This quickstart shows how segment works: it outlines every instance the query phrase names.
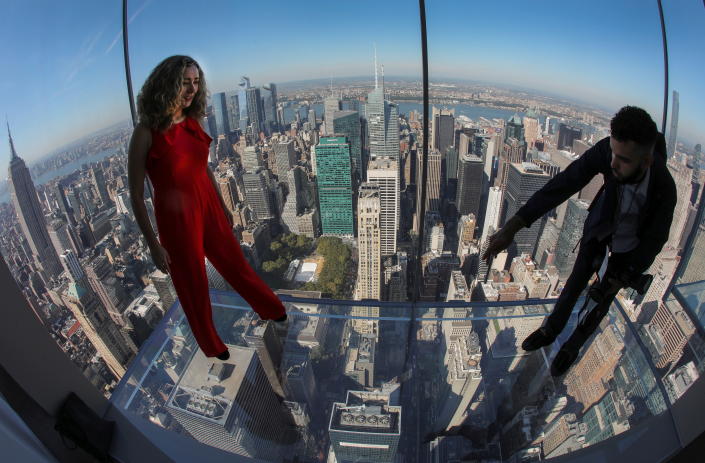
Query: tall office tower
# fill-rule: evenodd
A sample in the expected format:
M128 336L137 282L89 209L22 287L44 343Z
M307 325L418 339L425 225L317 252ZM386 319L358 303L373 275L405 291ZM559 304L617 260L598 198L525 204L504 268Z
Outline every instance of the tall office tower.
M234 211L239 200L237 189L237 180L231 176L220 174L215 174L216 181L222 197L229 211Z
M197 440L211 446L247 457L276 461L282 461L285 445L295 442L290 430L291 420L280 404L280 399L273 391L254 349L229 344L230 359L224 362L207 358L199 348L189 362L170 395L166 407L170 414Z
M333 122L336 115L334 114L342 109L341 99L337 96L332 94L324 99L324 134L329 136L335 134L334 128L334 124Z
M212 98L212 104L216 125L216 133L211 136L215 139L220 135L227 135L231 132L230 123L230 116L228 112L228 104L225 92L221 92L213 95Z
M559 130L557 144L557 148L560 150L566 150L571 151L573 146L574 141L581 139L582 135L582 131L580 129L561 123L559 126Z
M245 133L249 124L248 106L249 102L247 96L247 91L250 87L250 78L243 76L238 86L239 88L237 93L239 106L239 128L243 137Z
M428 153L427 162L426 196L425 207L426 213L436 212L440 212L441 191L440 187L441 183L441 152L433 150ZM418 180L417 185L421 185L422 171L422 159L419 160L417 172ZM417 207L420 211L421 188L417 188ZM422 151L419 149L419 159L423 156Z
M271 134L279 130L279 123L277 115L277 91L275 83L270 83L269 86L265 86L262 88L263 92L263 102L262 100L264 115L265 125L267 133Z
M526 144L529 149L534 147L534 143L540 136L540 126L539 122L537 118L525 116L523 119L524 133Z
M667 151L667 155L670 157L675 155L677 142L678 121L679 117L679 95L678 91L674 90L672 94L673 103L672 101L671 121L669 133Z
M125 373L125 369L137 350L133 342L128 343L126 338L114 322L91 289L85 279L63 284L57 292L66 306L70 309L73 315L83 328L84 332L106 364L110 370L117 378L121 378Z
M380 462L391 463L395 461L401 432L401 417L402 407L392 404L390 394L377 390L371 391L348 391L345 403L335 402L332 408L329 426L329 437L335 453L336 460L341 463L350 461L361 462Z
M344 137L321 137L318 145L315 146L317 182L322 234L349 237L353 236L352 184L351 173L350 148Z
M505 213L503 222L509 220L520 208L524 206L534 193L540 189L550 180L550 176L537 166L531 163L514 163L510 165L504 204ZM510 248L509 259L526 252L533 256L536 249L538 239L543 227L544 219L538 219L528 228L523 228L516 234L514 242Z
M387 159L377 159L369 161L367 172L367 183L378 186L379 190L380 206L380 222L381 256L388 256L396 253L397 241L397 234L399 227L400 199L399 170L398 161Z
M344 362L345 367L343 371L344 375L351 379L360 388L373 387L375 379L374 375L377 344L377 334L361 334L355 330L347 332L349 333L348 339L342 342L347 347Z
M246 201L252 210L257 221L262 221L274 218L275 214L275 209L269 189L269 183L264 170L260 170L255 173L245 173L242 177L245 190Z
M448 372L445 385L441 384L442 392L438 396L444 398L437 403L437 417L433 429L446 430L459 425L467 418L467 409L482 380L482 374L480 364L482 356L479 335L475 332L465 333L453 336L451 332L443 330L446 341L445 363ZM467 324L468 329L472 329L471 324Z
M428 242L427 251L433 253L440 254L443 250L445 235L445 231L443 223L439 221L434 225L433 225L429 231L427 242Z
M241 158L241 162L244 170L249 173L253 173L257 172L260 168L264 167L264 163L259 147L255 146L246 146L242 154Z
M399 140L399 113L397 105L386 100L385 101L383 77L381 85L378 82L376 64L375 62L375 89L368 94L368 100L365 108L368 127L368 134L370 157L372 159L384 157L398 161L400 149Z
M492 227L496 230L499 229L499 225L502 202L502 190L498 187L491 187L488 192L488 198L483 225L482 232L480 236L481 240L485 240L489 236L488 232L490 227Z
M58 181L55 188L55 194L59 208L59 210L68 222L74 227L76 228L77 222L74 216L73 211L70 205L64 190L64 186L62 182Z
M85 276L85 274L76 255L70 250L65 250L60 256L60 260L64 269L66 273L70 277L71 281L76 282L80 282Z
M316 130L317 123L316 118L316 113L314 108L310 108L312 109L309 109L307 118L309 123L311 126L311 130Z
M458 169L458 183L456 199L457 210L459 215L473 214L479 216L480 201L482 193L483 179L483 159L473 154L465 154L460 157Z
M694 333L695 328L691 320L680 304L660 301L644 305L640 316L642 336L657 368L667 368L682 357L684 348Z
M353 178L356 186L365 179L364 167L362 163L362 149L361 126L360 117L357 111L347 111L338 111L334 113L332 117L333 133L345 136L350 147L351 162Z
M306 205L304 199L304 194L307 187L307 181L305 171L300 168L295 168L288 171L287 176L288 193L282 214L282 220L285 226L288 228L289 232L299 234L300 232L297 216L304 211Z
M669 162L668 169L674 180L677 191L677 201L676 206L673 212L673 217L666 246L676 247L679 246L688 218L688 211L690 207L690 200L692 192L692 170L683 165L677 165Z
M19 220L23 233L29 244L35 263L45 271L47 277L52 279L58 277L62 272L62 267L54 247L49 237L46 221L31 175L24 161L16 153L8 123L8 135L11 153L11 157L8 175L9 187L14 208Z
M66 250L71 250L76 256L81 255L81 251L82 247L79 240L74 235L72 231L64 220L60 219L52 220L48 233L51 241L57 254L61 254Z
M601 398L607 391L608 385L603 379L612 375L624 349L623 341L617 331L617 327L608 323L602 323L603 329L599 330L590 344L585 346L583 354L565 376L564 382L567 388L568 395L573 397L576 403L582 404L582 412L584 412Z
M488 354L491 355L491 360L488 364L489 368L507 374L514 372L520 364L523 357L531 354L522 350L521 345L526 337L541 326L545 315L545 309L534 306L517 306L513 308L502 308L502 315L507 315L507 318L495 319L497 321L489 324L486 335L486 346ZM515 284L509 283L480 284L484 291L486 287L495 288L500 291L503 286L510 286ZM490 310L488 315L497 313Z
M162 307L165 313L167 313L177 299L177 295L169 275L164 273L159 270L155 270L150 276L151 281L157 292L162 303Z
M261 93L259 87L250 87L245 90L247 102L247 115L249 123L251 127L254 140L258 140L260 132L265 132L265 118L263 105L261 97Z
M383 263L384 279L385 290L384 300L401 302L407 300L407 272L408 260L406 252L400 251L394 255L386 258Z
M683 273L678 283L690 283L703 280L703 275L705 275L705 223L701 223L697 229L695 239L692 246L684 251L683 261L684 269Z
M506 125L504 141L506 143L511 138L517 139L521 144L525 144L525 129L520 116L516 113L507 121Z
M358 252L359 256L358 273L356 284L355 299L359 300L364 299L381 299L381 280L382 276L381 265L381 198L380 188L376 185L364 183L360 186L357 206L358 210Z
M479 253L480 258L478 266L478 273L477 278L480 282L484 282L487 276L490 269L488 262L482 259L482 257L486 251L489 245L489 239L497 230L491 225L486 231L481 238L480 252ZM496 260L501 256L498 256L494 259ZM494 261L492 262L493 266L494 266Z
M536 261L540 268L547 269L552 266L555 266L555 254L560 227L558 227L557 222L554 218L549 218L546 222L537 246L536 257Z
M585 437L586 426L581 426L581 422L577 420L575 413L568 413L563 415L548 427L546 428L543 443L543 452L547 458L554 458L569 453L574 449L581 448Z
M586 425L586 430L584 444L593 445L603 441L610 437L629 430L630 426L629 422L631 403L626 403L628 399L620 398L622 391L610 390L596 403L584 413L581 421Z
M282 398L285 396L281 382L279 372L282 359L283 349L280 339L275 330L274 325L267 320L253 319L248 326L243 336L248 346L256 349L259 359L273 391Z
M475 229L477 225L476 220L476 215L472 214L462 215L458 222L457 229L458 241L462 243L463 242L469 242L475 239Z
M473 136L474 135L463 132L459 132L459 139L457 148L458 156L462 156L463 155L471 152Z
M509 166L513 163L519 163L524 162L526 150L526 145L515 138L509 138L504 144L502 148L502 153L499 159L497 177L495 180L495 186L499 186L502 190L506 190L506 184L509 171Z
M296 165L296 154L294 140L292 139L283 138L278 142L273 145L273 149L275 157L275 162L272 169L279 179L280 182L287 182L287 175L290 169Z
M583 226L588 214L588 210L589 204L585 201L573 199L569 199L566 215L560 232L558 238L556 249L555 264L559 272L560 279L566 279L571 273L577 257L577 252L574 252L575 248L582 236Z
M90 287L101 302L116 325L123 327L125 326L125 321L122 315L129 301L129 297L121 281L116 278L114 268L105 255L100 255L89 260L83 269L88 283Z
M304 351L288 351L284 353L280 370L284 384L284 388L288 399L301 403L307 404L310 410L317 406L319 398L318 391L309 351Z
M230 130L234 131L239 129L239 99L237 91L228 91L230 92L225 92L227 113L229 118L228 121ZM215 123L215 116L214 121Z
M433 106L432 113L432 122L429 144L429 148L438 150L442 153L446 153L446 149L454 145L454 139L455 131L454 126L455 122L454 113L454 109L449 110L445 109L440 110Z
M93 166L90 170L92 182L95 188L99 193L102 203L104 207L108 207L112 205L112 201L110 197L106 186L107 182L106 182L102 168Z
M528 299L536 298L541 299L546 298L552 286L551 278L546 270L540 270L536 269L536 265L529 255L524 254L513 259L510 268L510 272L515 282L523 284L526 289Z

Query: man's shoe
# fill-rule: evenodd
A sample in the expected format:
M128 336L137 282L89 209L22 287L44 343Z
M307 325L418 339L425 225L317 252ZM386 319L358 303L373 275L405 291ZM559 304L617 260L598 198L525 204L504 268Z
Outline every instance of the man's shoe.
M552 363L551 368L551 374L553 377L557 377L561 376L566 373L578 357L578 351L568 348L564 345L559 351L556 355Z
M522 346L523 351L533 351L545 346L549 345L554 342L555 336L551 335L546 327L541 327L532 333L523 341Z

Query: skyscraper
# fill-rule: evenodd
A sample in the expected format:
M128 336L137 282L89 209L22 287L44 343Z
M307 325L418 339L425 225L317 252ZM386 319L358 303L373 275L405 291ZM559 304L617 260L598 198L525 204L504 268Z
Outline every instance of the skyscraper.
M368 127L370 156L372 159L384 157L398 161L400 149L399 142L399 113L397 105L385 100L384 89L384 82L383 77L381 85L378 83L377 74L375 74L375 89L369 93L366 108L366 116Z
M359 300L364 299L381 299L381 280L382 276L381 267L381 236L380 223L381 207L380 188L376 185L364 183L360 186L358 202L358 251L359 255L358 274L356 285L355 298Z
M533 163L513 163L509 167L507 186L504 202L504 216L503 223L510 219L528 200L534 193L540 189L550 180L550 176ZM526 252L533 256L536 248L537 242L543 226L543 220L539 219L534 222L531 227L521 229L515 236L515 240L509 250L509 259Z
M220 135L228 135L230 132L230 116L228 112L228 106L225 92L220 92L212 95L212 103L216 124L216 133L211 135L215 140Z
M276 394L283 398L284 392L280 378L279 369L282 359L283 347L272 323L267 320L253 319L248 326L243 337L249 347L255 348L261 364L268 379L272 389Z
M357 186L364 178L362 159L362 150L361 127L359 112L346 110L347 111L336 111L333 116L333 133L345 136L350 147L351 162L353 179L355 180Z
M256 220L261 221L273 218L275 214L275 210L269 188L269 183L264 170L260 170L255 173L245 173L242 177L245 190L246 201L251 208L256 217Z
M558 239L556 250L555 264L558 269L560 278L565 280L570 274L578 254L574 250L582 235L583 225L587 217L589 204L585 201L573 199L569 199L566 214ZM536 256L538 260L541 256Z
M247 114L249 123L252 129L253 139L258 139L260 133L263 132L269 133L265 129L265 118L264 109L261 97L261 93L259 87L250 87L245 90L247 102Z
M482 232L480 236L483 241L489 236L489 228L493 227L495 230L499 228L500 214L502 203L502 190L498 187L490 187L488 194L488 198L483 225Z
M315 148L317 180L322 234L329 235L352 237L353 233L352 189L350 151L349 145L344 137L321 137Z
M279 130L279 122L277 114L277 91L275 83L270 83L269 86L265 86L262 88L263 92L263 101L262 101L264 113L265 125L267 133L270 134Z
M24 235L28 242L35 261L46 273L49 278L57 278L62 272L62 267L54 247L49 237L46 221L31 175L23 159L17 155L8 125L8 133L11 155L8 177L12 201Z
M669 157L674 155L675 153L677 141L678 121L679 115L679 94L675 89L672 93L673 97L671 116L671 121L669 135L668 139L667 154Z
M505 144L511 137L517 139L521 144L525 144L525 131L523 123L521 117L516 113L506 122L506 128L504 140Z
M392 463L395 459L401 432L401 406L391 405L391 394L376 390L371 391L348 391L345 403L334 402L329 425L329 435L337 461L341 463L351 461L359 462L363 461Z
M479 216L480 201L482 192L483 180L483 162L481 157L471 154L460 155L458 170L458 183L456 199L456 205L459 215L473 214Z
M217 448L248 457L279 461L283 458L284 445L294 443L289 426L293 423L283 410L279 399L272 389L254 349L229 344L230 359L226 361L214 361L208 358L198 349L189 362L170 395L165 408L196 440Z
M242 166L246 172L251 173L257 172L260 168L264 167L264 163L259 147L255 146L247 146L244 150L241 159Z
M448 110L440 110L433 106L432 115L432 121L430 139L430 148L438 150L443 154L445 154L447 149L454 145L454 109Z
M285 182L288 171L296 165L296 154L293 139L284 138L279 140L278 142L273 145L273 149L275 157L274 171L278 177L280 182Z
M396 253L397 241L397 234L399 227L400 199L400 192L399 169L397 161L386 159L376 159L369 162L367 173L367 180L369 184L377 185L379 187L380 209L380 230L381 250L382 256L389 256Z
M572 151L573 142L580 139L582 135L582 131L580 129L572 127L568 125L561 123L559 126L559 131L557 145L558 150L565 150Z
M325 127L324 134L329 136L334 134L334 125L335 113L342 109L341 102L338 96L332 94L324 99L324 113Z
M247 91L250 87L250 78L243 76L238 86L239 88L237 95L238 99L239 113L239 128L242 134L244 135L246 131L249 124L248 105Z

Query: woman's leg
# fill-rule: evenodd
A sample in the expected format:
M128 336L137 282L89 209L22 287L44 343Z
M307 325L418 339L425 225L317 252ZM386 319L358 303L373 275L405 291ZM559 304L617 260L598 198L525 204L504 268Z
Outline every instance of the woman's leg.
M244 298L261 319L276 319L286 315L285 307L275 294L250 266L245 257L237 240L224 217L214 215L212 220L206 224L204 231L204 242L205 254L214 267L235 290Z

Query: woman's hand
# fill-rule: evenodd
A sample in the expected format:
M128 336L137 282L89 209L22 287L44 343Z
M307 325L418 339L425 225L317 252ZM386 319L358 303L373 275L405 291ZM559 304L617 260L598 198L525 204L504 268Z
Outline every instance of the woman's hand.
M153 261L158 269L164 273L170 274L170 268L171 260L169 255L167 251L164 247L159 244L155 244L150 247L150 253L152 257Z

